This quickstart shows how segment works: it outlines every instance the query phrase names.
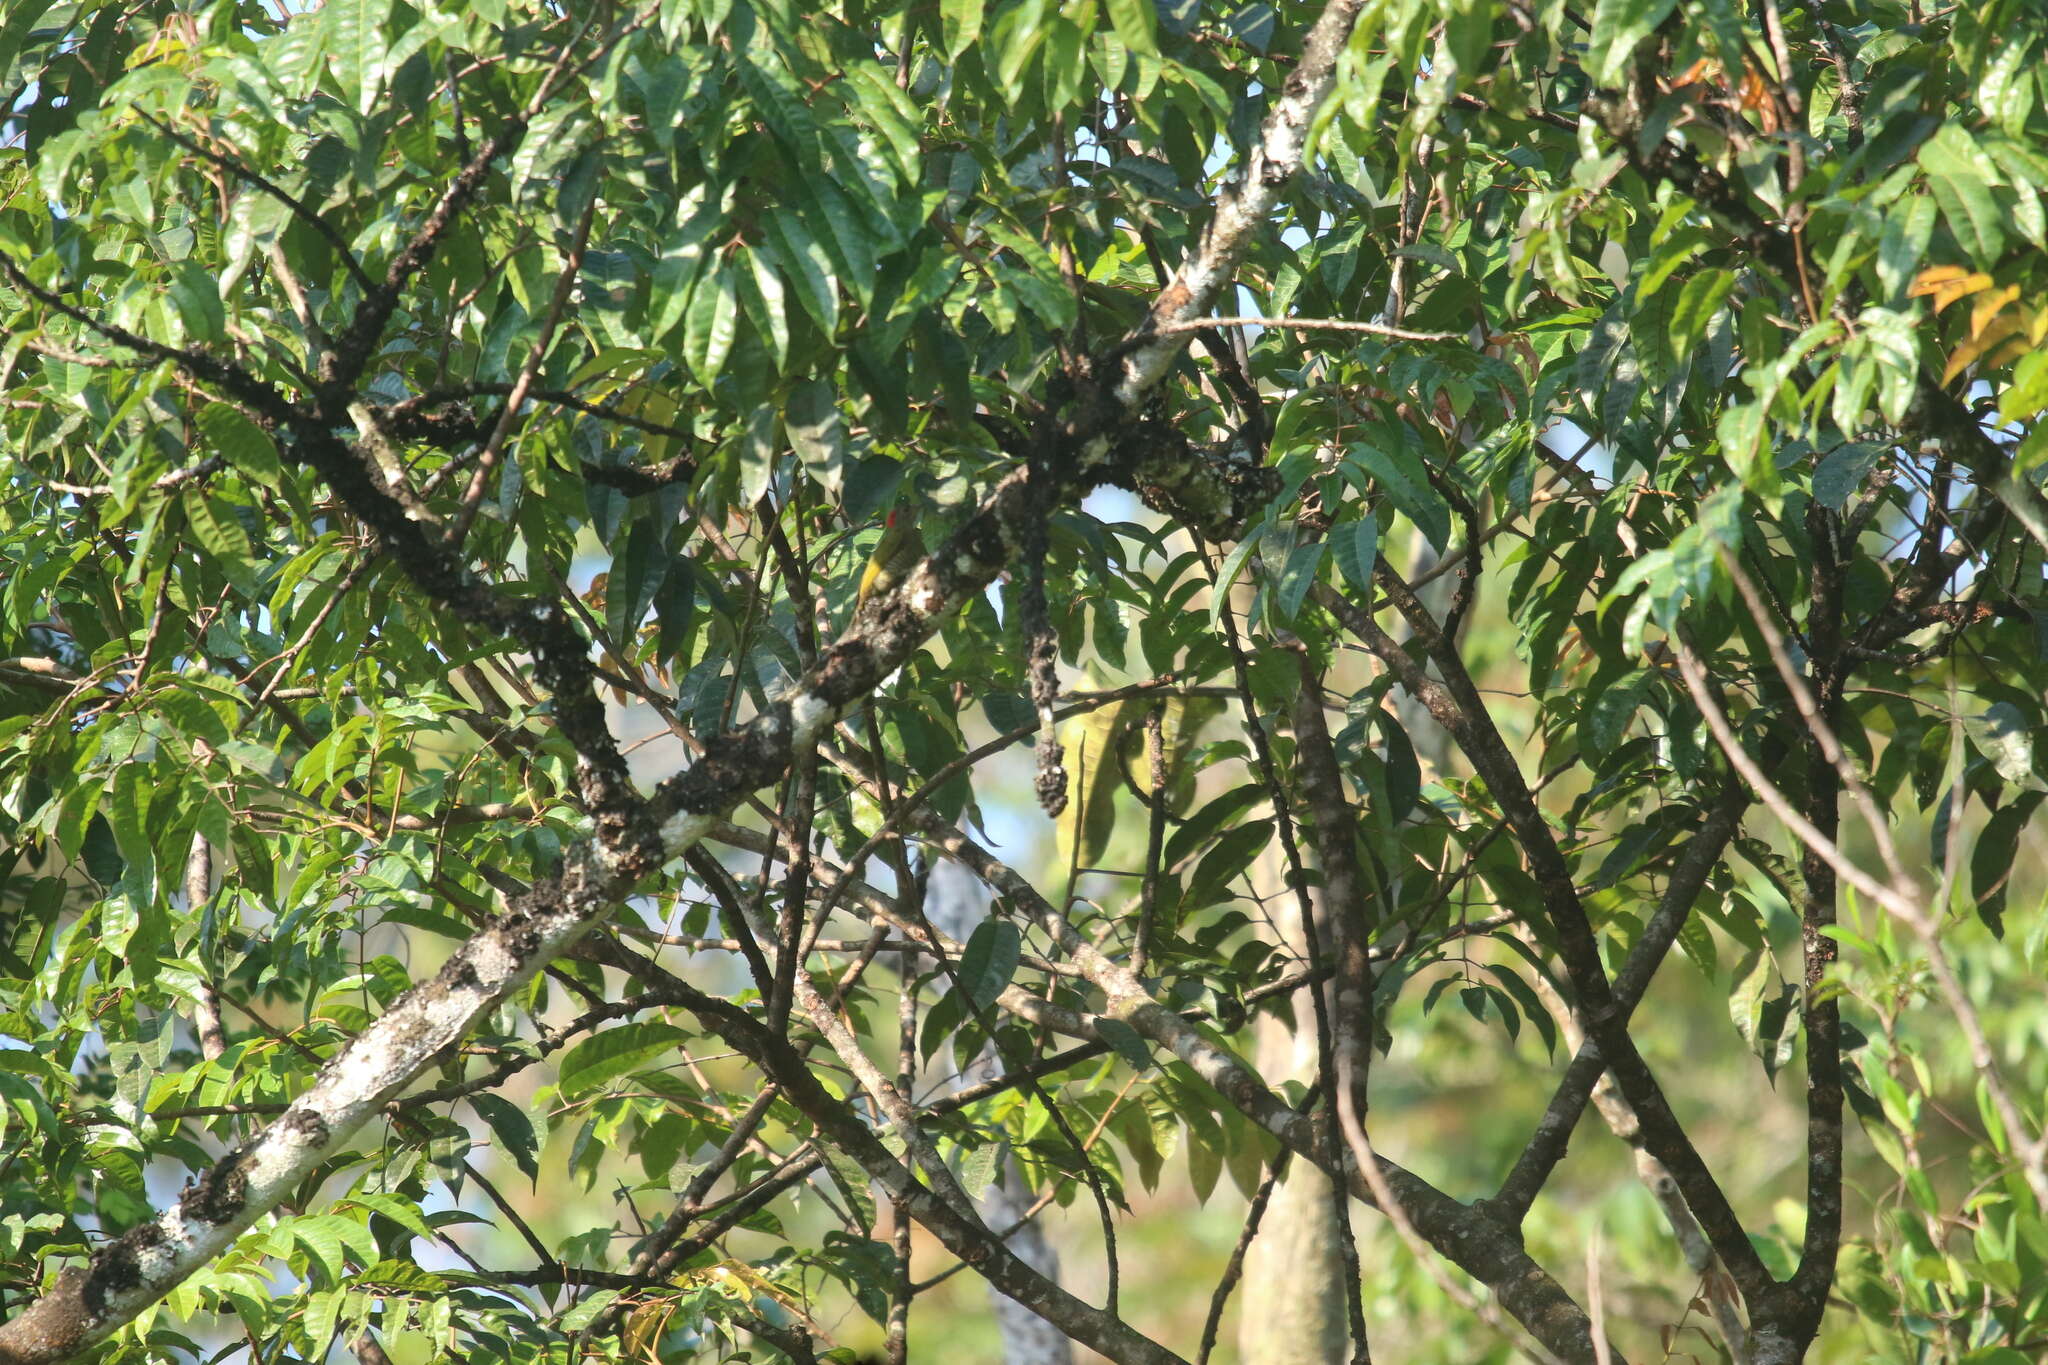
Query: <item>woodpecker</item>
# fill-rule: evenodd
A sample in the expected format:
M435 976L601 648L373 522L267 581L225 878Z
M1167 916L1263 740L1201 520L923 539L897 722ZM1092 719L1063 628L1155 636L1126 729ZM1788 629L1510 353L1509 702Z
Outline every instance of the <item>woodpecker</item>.
M857 611L873 593L889 591L925 557L925 545L916 524L915 512L906 508L897 508L889 513L885 529L864 569L857 592Z

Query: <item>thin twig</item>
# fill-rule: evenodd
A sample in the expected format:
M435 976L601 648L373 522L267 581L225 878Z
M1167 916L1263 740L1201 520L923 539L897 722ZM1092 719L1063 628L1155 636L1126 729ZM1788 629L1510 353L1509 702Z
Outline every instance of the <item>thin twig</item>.
M1941 941L1938 924L1911 895L1871 877L1805 818L1741 745L1725 714L1708 691L1703 662L1682 637L1674 637L1674 653L1682 676L1719 746L1768 808L1807 847L1823 859L1846 882L1900 920L1919 939L1939 991L1968 1042L1973 1063L2011 1139L2030 1189L2043 1204L2048 1206L2048 1133L2031 1134L2002 1074L1975 1005L1964 988Z
M1284 1146L1273 1160L1252 1199L1247 1211L1245 1223L1212 1296L1197 1355L1197 1365L1207 1365L1218 1337L1222 1316L1230 1296L1241 1277L1245 1257L1257 1234L1272 1194L1288 1168L1293 1153Z
M1907 889L1912 883L1891 837L1888 820L1822 712L1813 692L1792 662L1783 635L1751 579L1725 547L1718 547L1720 561L1739 591L1764 642L1769 659L1791 695L1800 718L1862 814L1894 886Z
M1284 330L1354 333L1417 341L1461 341L1469 339L1465 333L1422 331L1373 322L1324 318L1290 318L1257 316L1198 317L1182 322L1163 323L1154 329L1154 335L1174 335L1222 327L1257 327Z
M499 454L552 342L578 281L594 217L597 199L594 194L585 205L555 285L543 324L531 346L495 424L474 462L474 470L449 534L453 543L460 545L472 525Z

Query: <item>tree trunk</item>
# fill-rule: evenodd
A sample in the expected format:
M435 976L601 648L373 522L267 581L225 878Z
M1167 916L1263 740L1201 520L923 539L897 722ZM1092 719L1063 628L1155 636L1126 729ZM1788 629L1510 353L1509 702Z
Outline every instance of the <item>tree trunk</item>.
M1346 1308L1336 1211L1330 1177L1305 1161L1293 1161L1274 1192L1247 1256L1239 1294L1239 1359L1264 1365L1341 1365L1348 1355ZM1298 1025L1292 1030L1268 1015L1258 1025L1258 1068L1270 1085L1286 1079L1312 1079L1316 1071L1316 1042L1311 1001L1301 993L1294 1002ZM1305 958L1306 952L1297 902L1290 896L1278 896L1268 902L1274 925L1292 951Z

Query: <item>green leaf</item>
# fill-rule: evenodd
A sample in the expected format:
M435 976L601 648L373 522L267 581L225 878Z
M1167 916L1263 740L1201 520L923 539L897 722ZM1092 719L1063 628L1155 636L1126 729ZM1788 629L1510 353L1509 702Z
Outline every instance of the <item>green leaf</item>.
M1677 940L1681 949L1710 982L1718 980L1718 956L1713 935L1704 918L1698 915L1687 916L1680 927Z
M195 417L195 422L211 448L255 485L275 489L286 482L275 443L268 433L237 409L225 403L213 402L201 408Z
M1812 482L1813 495L1816 500L1838 512L1844 509L1849 499L1860 489L1872 470L1888 457L1888 448L1879 445L1850 443L1830 452L1815 470Z
M1982 712L1963 716L1963 726L1972 746L1989 761L2002 779L2009 784L2039 790L2043 789L2043 783L2036 771L2032 730L2024 714L2010 702L1998 701Z
M287 1239L287 1245L295 1246L306 1254L311 1265L320 1268L322 1282L330 1287L343 1283L346 1273L346 1252L342 1237L335 1225L338 1219L331 1215L315 1215L295 1218L281 1224L271 1239L274 1247L280 1235Z
M1205 906L1227 897L1229 884L1244 873L1271 841L1274 829L1273 821L1263 820L1242 825L1222 835L1204 856L1189 883L1187 903L1191 909Z
M1015 105L1022 97L1022 77L1043 44L1051 26L1046 17L1047 0L1021 0L1023 2L999 12L992 35L996 56L994 73L998 87L1010 104Z
M779 451L775 441L776 416L772 408L759 404L747 412L739 444L739 476L738 491L742 505L753 506L767 492L773 478Z
M1701 343L1713 318L1724 305L1735 283L1733 271L1710 269L1695 274L1680 287L1677 303L1672 310L1669 322L1670 350L1675 355L1686 355Z
M392 0L331 0L321 10L332 26L328 47L337 81L360 113L367 115L376 106L386 73L384 67L388 45L384 30Z
M784 85L788 73L777 63L760 63L743 56L733 64L741 82L755 107L776 137L805 170L815 170L818 166L820 128L798 91Z
M1112 25L1119 40L1132 52L1153 56L1158 54L1155 29L1155 0L1106 0L1106 6Z
M1943 220L1978 266L1988 269L1996 263L2004 248L2007 215L1999 209L1987 182L1998 174L1995 167L1958 124L1946 124L1920 148L1917 159L1928 176L1928 185L1942 211Z
M585 1095L597 1090L656 1057L674 1050L689 1037L683 1030L659 1021L635 1021L601 1031L568 1050L558 1065L558 1088L564 1097Z
M1008 1143L997 1141L985 1141L967 1148L959 1164L959 1177L962 1188L972 1198L981 1199L999 1175L1002 1160L1009 1150Z
M835 1183L846 1197L849 1207L862 1234L870 1235L875 1225L877 1207L867 1172L841 1148L829 1142L819 1142L815 1147L823 1157Z
M1139 1034L1123 1021L1105 1016L1097 1017L1095 1026L1098 1037L1110 1045L1119 1058L1135 1070L1142 1072L1148 1070L1152 1064L1150 1048Z
M843 271L841 278L864 307L871 303L879 264L876 249L876 241L864 219L858 214L844 194L829 182L820 180L806 186L826 226L825 243Z
M1295 547L1290 553L1268 600L1272 619L1279 624L1291 623L1299 612L1302 603L1317 577L1326 547L1323 542L1313 541Z
M1394 507L1410 518L1439 555L1446 549L1450 534L1450 507L1431 485L1419 457L1407 449L1389 451L1373 445L1359 444L1347 448L1346 460L1367 472Z
M153 829L149 820L149 798L154 789L148 763L128 762L115 769L110 797L102 807L125 865L122 875L123 883L137 899L147 900L154 895L155 861L153 847Z
M197 540L232 583L245 592L254 592L256 583L256 568L253 547L239 520L231 512L202 491L195 489L185 494L184 503L188 522Z
M1267 793L1257 783L1246 783L1213 800L1206 801L1190 814L1186 822L1169 836L1163 856L1163 867L1174 868L1201 847L1224 825L1264 799Z
M1266 523L1261 523L1250 530L1225 558L1217 574L1211 597L1209 615L1210 624L1213 629L1220 620L1221 613L1229 607L1229 589L1241 574L1250 556L1257 547L1261 538L1268 528Z
M1730 1018L1746 1043L1755 1046L1764 992L1776 974L1775 962L1767 950L1751 949L1732 973L1732 989L1729 1001Z
M940 7L944 47L947 53L957 59L963 51L975 42L981 31L985 8L985 0L941 0Z
M2032 817L2041 804L2043 795L2036 789L2004 805L1985 822L1970 856L1971 887L1969 896L1979 919L1996 935L2002 936L2004 911L2013 875L2019 868L2019 846Z
M914 185L922 178L923 154L919 136L923 113L892 80L884 78L876 69L858 65L850 71L847 86L854 96L855 106L863 120L882 135L891 150L893 165L899 184Z
M1520 1006L1521 1011L1533 1023L1551 1055L1556 1053L1558 1036L1555 1022L1533 989L1513 970L1504 964L1488 962L1482 964L1500 983L1501 990ZM1503 1017L1508 1017L1504 1008Z
M1590 747L1595 754L1603 756L1612 752L1621 740L1641 705L1649 677L1647 672L1639 670L1603 690L1593 702L1588 715L1587 736Z
M1374 569L1378 552L1378 532L1377 519L1368 513L1357 521L1341 524L1331 531L1331 541L1335 551L1337 563L1347 582L1362 599L1369 603L1372 598Z
M987 1009L1009 984L1020 961L1022 938L1018 928L1006 919L989 918L976 926L956 965L956 974L960 987L977 1010Z
M1920 350L1924 329L1915 314L1874 307L1863 310L1859 323L1869 356L1876 366L1878 378L1879 410L1888 422L1897 423L1903 420L1918 391L1920 372Z
M1675 6L1676 0L1598 0L1593 12L1589 48L1588 75L1596 86L1613 87L1619 84L1633 57L1636 47L1651 35Z
M710 261L692 289L684 327L684 355L690 369L704 387L711 388L720 374L731 351L737 330L738 302L735 275L729 264L721 261Z
M226 333L226 312L216 277L197 262L188 260L173 266L168 293L190 339L203 344L224 341Z
M650 302L650 335L658 340L666 337L684 318L693 294L693 287L706 258L710 240L722 221L723 204L708 186L700 186L685 197L678 210L679 227L666 238L654 270Z
M740 278L745 300L746 313L758 330L769 342L779 368L787 363L790 345L790 332L785 306L785 291L783 282L770 261L759 251L743 249L747 270Z
M1898 201L1887 211L1875 268L1885 303L1898 303L1921 268L1938 214L1935 200L1924 195L1912 195Z
M52 6L51 0L19 0L18 4L9 5L4 24L0 24L0 73L10 73L26 39L37 23Z
M829 338L836 332L839 314L838 278L829 255L815 239L798 214L776 214L767 224L769 242L783 276L794 285L797 299Z
M633 520L624 542L613 555L606 588L605 615L607 633L612 640L627 642L633 641L667 575L670 557L663 536L663 528L652 518L643 516Z
M798 384L792 389L783 413L785 429L806 473L836 499L844 488L845 431L833 389L825 381L813 379Z
M1419 758L1406 731L1397 717L1389 711L1379 711L1377 722L1385 749L1384 768L1384 789L1377 794L1384 803L1384 819L1390 825L1405 819L1416 806L1421 791L1421 772Z

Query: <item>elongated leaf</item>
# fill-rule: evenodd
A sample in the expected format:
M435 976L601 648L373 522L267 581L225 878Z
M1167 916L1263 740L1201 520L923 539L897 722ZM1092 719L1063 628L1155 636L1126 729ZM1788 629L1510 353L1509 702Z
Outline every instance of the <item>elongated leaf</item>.
M1371 599L1373 575L1378 552L1378 527L1376 517L1368 514L1357 521L1343 524L1332 530L1331 539L1339 568L1354 591L1367 600Z
M1006 919L990 918L976 926L955 967L960 985L976 1009L986 1009L1010 983L1020 960L1022 937L1017 927Z
M705 387L712 387L722 370L736 338L739 307L736 275L728 263L714 260L708 263L692 289L684 324L684 355L691 370Z
M806 472L836 498L844 487L845 431L833 389L821 380L808 380L793 387L783 415L786 432Z
M1117 37L1130 51L1150 55L1157 55L1155 0L1106 0L1106 7Z
M671 1024L642 1020L604 1030L576 1045L563 1055L558 1066L558 1085L565 1096L591 1093L650 1060L674 1049L689 1036Z
M230 580L245 591L254 591L256 578L253 547L241 523L230 510L202 492L188 493L184 500L188 523L195 537L214 562Z
M978 39L982 26L986 0L941 0L940 9L943 28L943 42L947 52L956 58Z
M836 332L839 316L839 285L835 266L830 256L814 238L800 216L793 214L780 214L770 221L769 230L781 272L794 286L797 299L828 336Z
M1450 507L1431 487L1418 457L1405 449L1391 451L1372 445L1360 444L1349 448L1346 458L1368 472L1393 506L1412 520L1433 548L1442 553L1448 543L1450 532Z
M376 104L384 82L387 46L386 26L392 0L336 0L323 7L323 14L332 24L329 52L335 78L360 113L367 114Z
M771 261L758 251L742 249L747 271L740 278L743 289L746 312L756 329L769 341L778 367L788 362L790 335L786 311L784 283Z
M1323 542L1315 541L1294 547L1268 597L1271 619L1281 624L1291 623L1299 611L1302 603L1316 580L1327 547Z

